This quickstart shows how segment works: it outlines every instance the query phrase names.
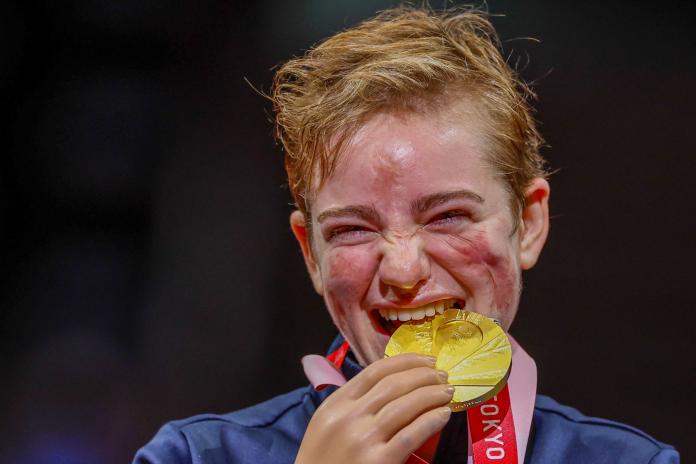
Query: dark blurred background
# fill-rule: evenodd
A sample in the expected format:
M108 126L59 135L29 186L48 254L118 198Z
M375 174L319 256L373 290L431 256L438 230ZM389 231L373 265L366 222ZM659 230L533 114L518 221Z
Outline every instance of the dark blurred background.
M98 0L90 2L4 2L0 8L0 87L3 99L0 248L2 252L0 361L0 455L5 463L127 463L163 422L201 412L228 412L306 383L298 359L305 353L323 353L335 332L319 298L314 296L287 224L290 198L284 183L280 151L271 138L270 106L244 79L263 91L269 88L274 66L330 34L397 2L381 1L114 1ZM639 7L633 2L489 1L505 50L539 92L538 115L550 147L544 152L557 172L552 179L552 233L539 266L527 274L521 310L512 331L539 364L540 390L585 412L630 423L679 448L685 458L696 455L690 419L694 411L694 318L696 106L695 6L685 0Z

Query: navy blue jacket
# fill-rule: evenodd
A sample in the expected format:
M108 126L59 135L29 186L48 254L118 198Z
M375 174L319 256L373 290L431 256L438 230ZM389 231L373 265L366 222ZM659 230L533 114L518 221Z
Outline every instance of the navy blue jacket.
M163 426L152 440L135 455L134 464L263 464L293 463L306 428L313 413L321 403L334 389L330 388L317 393L310 385L277 397L263 403L225 415L206 414L171 422ZM525 461L530 464L545 463L585 464L589 463L636 464L641 463L662 464L679 462L679 455L673 448L632 427L607 420L585 416L576 410L559 404L549 397L538 395L536 401L533 422L533 430ZM356 374L361 368L348 356L343 366L344 375L349 378ZM335 348L342 340L334 342Z

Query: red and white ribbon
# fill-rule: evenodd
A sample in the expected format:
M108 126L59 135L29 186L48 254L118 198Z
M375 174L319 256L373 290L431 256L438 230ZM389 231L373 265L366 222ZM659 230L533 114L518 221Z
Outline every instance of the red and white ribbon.
M474 464L480 464L499 463L518 464L517 440L508 387L507 384L497 395L479 406L467 409L468 428L471 439Z

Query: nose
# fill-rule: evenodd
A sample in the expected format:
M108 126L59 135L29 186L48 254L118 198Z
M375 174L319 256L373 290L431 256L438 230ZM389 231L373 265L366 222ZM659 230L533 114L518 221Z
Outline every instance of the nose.
M379 275L380 281L398 295L402 296L415 293L430 277L430 263L423 249L423 245L418 237L410 237L390 241L384 245L383 257L379 269Z

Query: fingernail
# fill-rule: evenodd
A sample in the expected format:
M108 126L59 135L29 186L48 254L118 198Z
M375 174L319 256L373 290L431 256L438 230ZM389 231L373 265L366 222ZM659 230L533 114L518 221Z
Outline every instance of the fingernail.
M448 372L443 370L439 370L438 369L437 374L442 383L447 383L448 379Z
M437 359L436 357L427 355L429 356L423 356L424 358L430 365L435 366Z
M450 395L453 395L455 391L455 387L451 385L450 385L445 388L445 392Z
M444 407L440 409L440 413L444 421L446 421L450 418L452 411L449 407Z

